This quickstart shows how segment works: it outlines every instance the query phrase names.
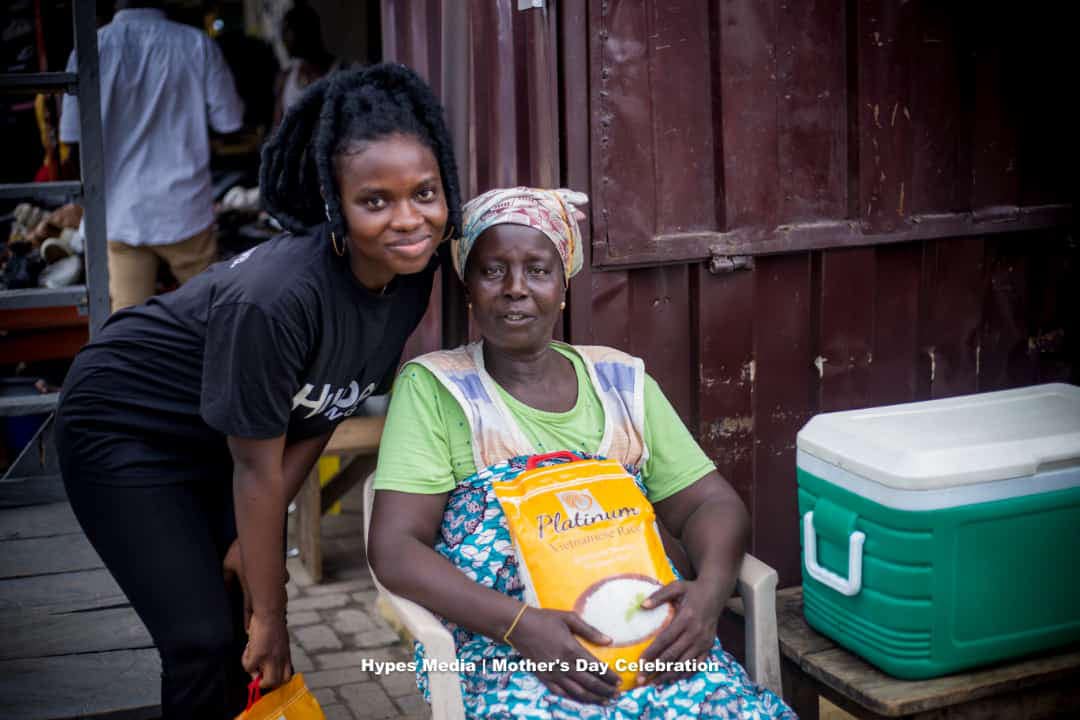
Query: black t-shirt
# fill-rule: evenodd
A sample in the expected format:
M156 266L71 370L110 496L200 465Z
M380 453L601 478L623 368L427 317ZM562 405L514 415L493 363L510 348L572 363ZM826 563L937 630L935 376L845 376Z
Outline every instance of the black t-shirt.
M420 273L396 277L383 295L372 293L357 282L345 260L335 255L322 228L307 236L283 235L234 258L214 265L177 290L113 315L93 342L80 351L64 385L58 417L61 456L84 477L111 484L150 484L174 482L202 472L217 474L231 466L225 437L268 438L286 434L288 443L326 433L357 410L369 395L388 392L403 346L427 309L437 259Z

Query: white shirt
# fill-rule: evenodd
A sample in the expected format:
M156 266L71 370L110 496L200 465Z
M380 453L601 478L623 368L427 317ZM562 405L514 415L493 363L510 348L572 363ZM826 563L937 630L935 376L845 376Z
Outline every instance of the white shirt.
M116 12L113 21L98 31L103 133L107 239L133 245L160 245L178 242L207 228L213 221L208 126L221 133L234 132L242 125L243 105L237 94L231 74L217 45L199 29L168 21L162 11L155 9L129 9ZM63 142L79 142L80 133L77 97L65 95L59 135ZM77 65L73 51L66 69L74 73Z

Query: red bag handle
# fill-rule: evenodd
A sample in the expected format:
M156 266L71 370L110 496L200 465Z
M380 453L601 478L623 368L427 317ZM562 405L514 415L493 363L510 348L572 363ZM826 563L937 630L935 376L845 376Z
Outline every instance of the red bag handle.
M562 450L538 455L534 455L528 458L526 466L526 470L531 470L536 468L540 462L553 459L562 459L571 462L579 461L581 458L568 451Z
M248 712L261 698L261 689L260 685L261 681L261 674L257 674L248 685L248 698L247 705L244 712Z

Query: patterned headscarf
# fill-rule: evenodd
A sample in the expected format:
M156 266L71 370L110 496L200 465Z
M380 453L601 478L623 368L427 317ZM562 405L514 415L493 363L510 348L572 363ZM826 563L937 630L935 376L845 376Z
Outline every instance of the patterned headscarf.
M576 207L589 203L586 194L566 189L553 190L524 187L489 190L463 205L463 236L452 240L451 253L456 272L463 281L466 260L478 237L487 229L497 224L513 224L531 227L545 234L553 243L562 258L566 282L579 271L583 263L583 253L580 228L575 214L583 216Z

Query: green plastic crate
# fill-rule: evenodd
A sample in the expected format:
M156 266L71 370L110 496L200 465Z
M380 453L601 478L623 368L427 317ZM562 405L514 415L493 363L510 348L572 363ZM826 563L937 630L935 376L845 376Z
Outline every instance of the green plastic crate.
M1080 388L1061 383L950 399L818 415L799 432L797 456L805 618L811 626L893 676L910 679L928 678L1080 641Z

